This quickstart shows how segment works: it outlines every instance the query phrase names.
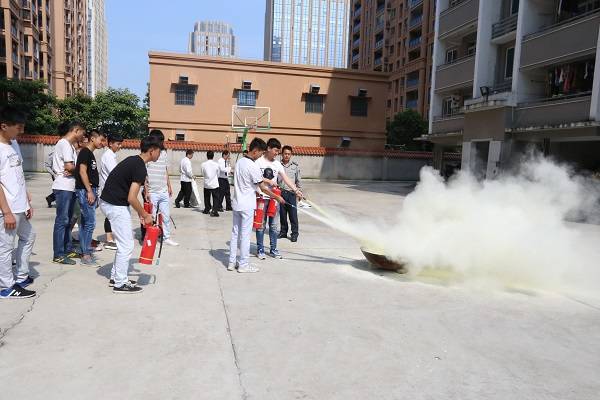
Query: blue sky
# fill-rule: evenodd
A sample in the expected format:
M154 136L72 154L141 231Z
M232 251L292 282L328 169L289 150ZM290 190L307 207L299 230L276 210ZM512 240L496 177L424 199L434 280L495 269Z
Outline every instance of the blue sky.
M147 53L151 50L186 52L189 34L193 31L194 23L200 20L221 20L232 25L236 39L238 55L242 58L263 59L263 44L265 0L173 0L169 1L149 0L105 0L105 8L109 38L109 86L116 88L128 88L141 98L145 95L149 74ZM165 2L169 7L164 7Z

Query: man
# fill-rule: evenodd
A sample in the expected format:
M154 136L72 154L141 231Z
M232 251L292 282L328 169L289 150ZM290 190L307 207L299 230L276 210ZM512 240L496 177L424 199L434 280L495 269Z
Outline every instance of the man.
M146 201L152 203L153 207L153 213L160 212L163 216L163 243L172 246L180 245L171 238L170 198L173 194L168 171L168 155L164 145L164 134L159 130L152 130L149 135L155 137L161 144L161 151L160 156L156 162L149 162L147 165L148 176L144 192Z
M74 145L83 139L85 133L85 129L81 123L77 122L63 123L59 128L59 133L63 136L56 144L54 151L52 166L56 176L52 186L53 192L56 198L56 216L53 231L53 262L59 264L74 265L75 261L71 258L77 256L77 253L73 252L70 228L70 224L73 214L73 210L75 202L75 178L77 153Z
M214 161L214 151L207 151L207 160L201 166L202 172L204 179L204 200L205 206L202 214L210 214L211 217L219 217L218 210L218 202L220 198L219 193L219 183L218 179L219 171L219 164ZM211 196L212 198L212 211L211 208Z
M192 183L196 177L193 174L191 160L194 154L192 150L186 150L186 156L181 160L180 167L180 191L175 201L176 208L180 208L180 203L183 198L184 204L184 208L190 208L190 200L192 193Z
M226 206L225 211L232 211L231 202L230 191L230 187L228 178L231 172L230 159L230 152L226 150L222 152L222 157L218 160L219 168L219 174L218 178L219 188L219 199L218 204L217 211L222 212L223 210L223 200L226 199Z
M255 160L262 156L267 148L267 144L261 138L256 138L251 141L248 154L236 163L234 177L235 181L234 188L234 195L232 203L233 213L233 223L230 244L230 255L227 269L232 272L237 267L239 273L251 273L260 272L257 267L248 263L250 248L250 236L252 231L253 219L256 206L256 191L261 190L268 195L273 196L281 204L284 200L270 191L268 185L264 182L263 175ZM238 247L239 245L239 260L236 263Z
M50 152L47 157L44 163L45 168L48 173L49 173L53 182L55 179L55 174L52 167L53 157L54 153ZM49 209L50 207L51 209L52 204L56 199L54 193L52 192L45 198Z
M151 215L146 212L138 198L141 187L145 184L147 176L146 163L158 160L161 150L161 143L156 137L148 136L142 139L140 147L141 154L126 158L113 169L106 181L101 197L101 209L110 222L117 247L111 273L109 286L113 286L113 293L122 294L132 294L141 292L143 288L136 286L136 282L128 280L129 260L133 252L134 244L132 229L130 206L137 212L141 223L150 224L154 221Z
M117 165L117 157L116 153L121 149L123 140L122 136L117 134L111 134L108 138L108 147L101 158L100 179L100 193L101 193L108 177L110 173ZM113 236L111 226L109 220L105 216L104 225L104 229L106 236L106 243L104 244L104 248L112 250L116 250L117 248Z
M287 216L289 213L289 218L291 226L291 235L290 240L293 242L297 242L299 233L298 228L297 203L297 199L296 195L280 176L278 179L278 183L282 191L282 196L286 202L280 209L280 225L281 223L279 238L287 238L288 226ZM299 165L295 161L291 161L293 150L291 146L287 145L282 147L282 163L285 175L292 181L299 190L301 190L301 177Z
M96 212L99 183L99 176L96 159L93 152L104 147L105 135L97 130L93 130L87 135L88 141L81 149L77 157L76 170L76 195L81 214L81 222L79 230L79 235L80 251L81 255L80 264L90 266L99 266L98 262L92 256L91 244L96 223Z
M288 177L285 173L283 166L276 158L281 150L281 144L277 138L270 138L267 143L267 149L263 156L255 160L263 175L266 169L271 169L274 177L271 181L267 179L265 181L271 188L277 185L277 181L280 177L289 189L290 188L296 196L302 197L302 193ZM269 255L274 258L279 259L283 258L277 248L278 230L278 222L279 218L277 213L272 217L267 217L267 209L269 204L270 196L263 191L258 194L265 199L264 222L262 228L256 229L257 249L257 257L262 260L266 259L263 242L264 238L265 225L268 224L269 230L270 248Z
M27 190L22 165L22 159L18 145L15 138L24 131L25 119L23 115L9 106L0 111L0 299L17 299L34 297L37 292L24 289L33 283L33 279L29 274L29 260L35 240L35 233L30 222L33 212L31 205L30 196ZM13 252L16 259L16 271L13 272ZM14 244L18 236L18 244L15 252Z

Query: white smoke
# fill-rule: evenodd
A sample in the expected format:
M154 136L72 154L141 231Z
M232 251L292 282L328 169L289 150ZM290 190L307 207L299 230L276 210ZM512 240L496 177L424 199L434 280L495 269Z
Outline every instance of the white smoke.
M468 172L461 172L447 184L432 168L424 168L421 172L420 182L414 191L406 197L396 220L388 222L389 226L369 226L363 220L358 224L333 215L326 215L329 224L355 237L365 246L382 252L388 257L406 264L409 274L413 276L433 271L459 282L481 282L497 284L506 287L568 292L585 290L600 293L600 235L590 235L579 225L567 221L576 218L591 218L598 204L598 192L588 180L577 176L568 168L544 159L537 159L521 164L519 170L493 180L479 181Z

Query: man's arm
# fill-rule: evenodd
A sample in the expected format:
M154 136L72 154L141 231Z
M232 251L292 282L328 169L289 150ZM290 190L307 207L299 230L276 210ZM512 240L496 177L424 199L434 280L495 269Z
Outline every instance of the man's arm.
M298 197L303 197L302 193L299 189L292 181L287 175L284 170L279 170L279 175L281 178L286 184L289 187L295 192Z
M149 185L148 178L146 177L144 184L144 201L146 202L150 202Z
M3 190L0 185L0 210L2 211L3 215L4 222L4 226L6 230L12 230L16 228L16 221L15 217L10 208L7 201Z
M32 198L30 193L27 189L27 196L29 207L27 211L26 212L26 217L27 219L31 219L33 216L34 211L33 209L32 202Z
M172 187L171 185L169 173L168 168L166 168L166 175L167 185L169 197L172 197L173 193Z
M302 189L301 174L301 173L299 165L297 165L297 170L295 182L297 188L300 190Z
M258 184L261 191L269 196L269 197L274 198L280 203L284 205L285 201L281 196L277 195L269 189L269 185L264 181L263 181Z
M137 182L133 182L130 187L128 195L128 203L132 206L139 216L141 221L145 224L151 224L153 221L152 216L145 211L142 205L139 201L138 197L141 186L141 184Z
M185 173L187 177L193 180L194 178L191 161L188 158L188 160L185 164Z
M87 165L83 163L80 163L79 168L79 174L82 182L86 190L87 194L86 193L87 200L90 205L94 204L94 203L96 199L94 194L92 190L92 188L87 171Z

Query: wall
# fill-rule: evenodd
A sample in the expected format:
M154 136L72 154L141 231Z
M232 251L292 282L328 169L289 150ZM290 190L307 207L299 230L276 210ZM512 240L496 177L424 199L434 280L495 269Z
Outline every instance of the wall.
M416 181L419 177L419 172L422 167L432 163L432 154L428 152L399 152L395 151L379 152L342 151L335 149L313 148L297 148L294 160L299 163L304 178L355 180L401 180ZM57 138L48 136L28 136L19 139L21 150L24 160L24 170L29 171L45 171L44 163L53 149ZM194 149L195 153L192 162L193 170L197 175L201 175L200 164L206 160L206 151L211 148L215 153L215 159L220 158L221 145L206 145L190 143L185 144L169 142L167 148L170 174L177 180L180 160L185 156L186 148ZM117 153L119 162L130 155L139 154L135 141L126 141L121 151ZM460 160L460 155L452 153L445 153L446 160ZM96 158L99 164L104 150L96 151ZM232 151L232 161L236 160L241 154Z
M329 68L320 68L302 65L214 58L183 54L151 52L150 57L150 112L149 125L151 129L161 129L169 139L174 139L177 131L185 132L186 140L213 143L235 142L237 134L231 130L232 106L237 104L236 89L240 89L244 80L252 82L252 90L258 90L256 107L271 107L271 130L258 137L277 137L282 143L297 146L338 147L343 136L352 138L351 148L375 150L383 150L385 141L385 103L387 95L387 75ZM198 85L194 106L175 105L175 85L181 76L187 76L191 85ZM321 94L326 95L323 114L305 113L303 94L309 92L310 84L319 84ZM350 116L350 97L358 95L358 89L366 89L369 100L367 117Z

